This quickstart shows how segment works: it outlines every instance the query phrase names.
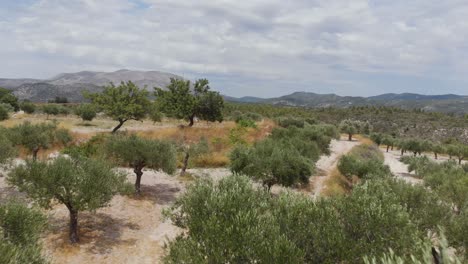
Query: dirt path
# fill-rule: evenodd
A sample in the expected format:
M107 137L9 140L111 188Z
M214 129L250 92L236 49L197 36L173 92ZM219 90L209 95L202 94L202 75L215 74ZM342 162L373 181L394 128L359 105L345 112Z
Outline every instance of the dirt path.
M414 173L408 173L408 166L400 161L401 156L399 151L390 151L387 153L385 149L381 149L384 155L385 161L384 163L389 166L391 171L397 178L402 179L409 183L414 184L421 184L423 180L416 178Z
M339 140L332 140L330 147L332 153L328 156L323 156L317 161L316 165L319 175L312 178L314 188L313 189L313 193L314 197L318 197L324 188L324 183L330 176L331 171L337 166L338 161L341 156L347 153L355 146L359 145L361 143L358 141L348 141L347 137L343 137Z

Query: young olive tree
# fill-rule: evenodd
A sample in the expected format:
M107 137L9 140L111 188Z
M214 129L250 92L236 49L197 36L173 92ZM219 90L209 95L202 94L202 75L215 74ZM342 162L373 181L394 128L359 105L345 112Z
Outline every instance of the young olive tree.
M382 144L386 145L386 152L389 152L390 148L393 150L393 146L394 146L396 140L391 136L389 135L383 135L382 140Z
M79 241L78 228L78 216L79 212L88 210L93 211L108 204L114 195L121 191L125 185L126 177L122 174L116 173L111 166L100 161L76 156L71 158L61 156L52 161L36 162L27 161L25 165L21 165L12 170L7 177L7 182L18 187L20 191L24 192L41 206L45 208L50 208L53 202L57 202L66 206L69 212L69 236L71 243L75 243Z
M365 132L370 132L370 125L367 123L362 122L357 120L353 120L347 119L341 122L339 127L341 132L347 134L348 136L348 140L351 141L354 134L360 133L364 133L364 130L369 130Z
M75 110L75 114L80 117L83 121L92 121L96 116L97 115L95 106L91 104L80 104Z
M33 155L33 160L37 159L38 152L42 149L47 149L53 144L59 143L65 145L73 139L66 129L57 129L56 124L47 124L43 123L39 124L32 124L29 122L24 122L24 123L14 127L9 130L10 137L12 141L15 145L20 145L26 148Z
M36 105L31 102L28 101L24 101L20 103L20 109L24 111L25 113L30 114L34 113L36 110Z
M184 156L183 161L183 165L181 169L180 175L183 176L186 172L187 167L188 169L189 159L190 159L209 152L209 146L207 141L205 138L201 138L200 142L189 144L181 143L179 148L181 152L182 152Z
M167 173L171 174L175 172L177 163L176 158L176 149L172 143L165 141L153 140L140 138L134 135L129 136L117 135L116 136L107 141L106 150L107 154L119 162L132 167L136 176L135 187L136 194L141 194L141 176L142 178L144 168L149 168L157 170L161 170Z
M14 111L18 111L19 109L19 105L18 98L15 96L14 95L11 90L8 90L0 87L0 104L6 104L10 105L13 109Z
M230 155L231 163L231 171L236 174L241 174L246 175L260 181L269 190L273 185L278 184L288 187L298 183L307 183L309 178L312 174L313 166L312 160L306 157L295 147L287 141L278 141L271 139L267 139L256 143L253 147L249 148L243 146L239 146L234 149Z
M457 157L459 165L467 156L468 158L468 146L463 144L451 144L453 145L449 145L449 146L447 149L448 154L452 157L453 156Z
M212 122L216 121L223 122L223 116L222 111L224 107L224 101L222 96L218 92L210 91L209 82L205 79L196 80L192 91L190 81L172 78L170 83L166 89L159 88L155 88L156 101L164 113L171 117L188 120L189 122L189 127L193 126L195 118Z
M273 264L288 263L303 263L303 252L281 233L276 217L269 212L271 195L264 190L257 190L246 177L234 176L221 179L218 184L210 179L199 180L188 189L175 203L167 214L175 225L189 232L182 234L168 244L168 251L163 262L169 264L186 263L269 263Z
M112 83L104 88L104 90L100 93L85 93L84 96L92 101L92 102L97 108L102 109L105 114L119 122L119 124L112 130L112 134L116 132L121 128L123 124L129 120L142 120L146 115L150 102L148 98L149 94L147 90L138 88L133 82L129 81L127 83L123 82L118 86L116 86Z

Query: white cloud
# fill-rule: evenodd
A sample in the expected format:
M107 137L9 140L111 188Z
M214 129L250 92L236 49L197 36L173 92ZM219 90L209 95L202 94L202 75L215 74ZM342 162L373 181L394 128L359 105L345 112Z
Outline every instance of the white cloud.
M0 54L10 65L0 69L7 75L45 77L64 71L85 70L78 67L107 70L122 68L163 70L193 76L212 76L227 91L236 86L235 94L251 94L253 89L248 84L270 87L271 93L278 95L295 88L309 86L319 92L326 92L335 85L338 92L364 94L374 93L373 88L365 78L381 78L376 84L386 87L386 75L416 78L468 82L466 75L468 48L468 4L458 0L439 1L433 0L417 0L413 1L395 0L376 1L366 0L301 0L291 1L269 0L225 0L219 1L201 0L41 0L29 5L21 5L7 18L0 18L0 41L5 44ZM255 94L267 96L263 90ZM245 89L235 83L245 83ZM324 84L324 88L312 86ZM405 89L414 89L408 85Z

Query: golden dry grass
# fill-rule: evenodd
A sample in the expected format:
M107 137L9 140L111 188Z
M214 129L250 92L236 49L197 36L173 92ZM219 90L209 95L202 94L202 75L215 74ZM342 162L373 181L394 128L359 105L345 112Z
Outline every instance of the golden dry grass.
M334 168L330 173L328 178L325 180L324 184L324 188L322 192L322 195L327 197L339 195L342 195L350 192L351 185L350 184L346 177L341 174L337 168Z

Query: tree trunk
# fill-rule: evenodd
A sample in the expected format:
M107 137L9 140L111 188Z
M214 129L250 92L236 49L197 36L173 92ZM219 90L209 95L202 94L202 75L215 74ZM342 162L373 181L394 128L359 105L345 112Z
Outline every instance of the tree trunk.
M37 159L39 148L35 148L33 151L32 155L33 157L33 161L36 161Z
M386 151L388 154L390 146L388 144L387 146Z
M352 141L352 135L350 132L348 135L348 140L351 141Z
M119 120L119 124L112 130L112 134L116 133L122 126L127 120Z
M401 148L401 156L403 156L404 152L403 148L402 150Z
M182 167L180 175L182 176L185 175L186 170L188 166L189 156L190 158L189 152L186 152L185 155L183 162L183 167Z
M461 161L462 162L464 158L462 157L460 157L459 160L459 165L461 165Z
M136 174L135 189L136 194L139 195L141 194L141 178L143 174L142 169L144 168L141 166L136 166L134 169L134 173Z
M438 153L436 152L434 152L435 159L437 160L438 158Z
M394 146L392 144L391 148L392 152L394 150Z
M195 116L193 115L192 114L189 118L189 125L187 126L192 127L194 124L194 120Z
M415 158L417 156L417 152L413 152Z
M72 244L79 242L78 231L78 211L70 207L69 208L69 214L70 218L69 229L69 238Z

